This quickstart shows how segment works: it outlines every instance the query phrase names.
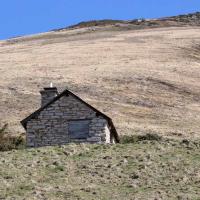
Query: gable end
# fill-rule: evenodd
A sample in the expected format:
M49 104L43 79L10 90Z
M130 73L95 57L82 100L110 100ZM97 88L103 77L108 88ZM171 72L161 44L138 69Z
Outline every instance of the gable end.
M79 97L70 91L66 89L60 94L53 99L51 101L40 108L23 120L21 122L22 126L26 129L27 129L27 123L32 119L34 119L38 117L41 111L42 111L47 108L62 97L64 96L68 96L70 95L84 104L91 109L96 113L96 116L101 116L105 119L107 120L109 127L110 132L112 137L114 137L116 142L119 143L119 137L115 127L112 121L112 119L92 106L84 101Z

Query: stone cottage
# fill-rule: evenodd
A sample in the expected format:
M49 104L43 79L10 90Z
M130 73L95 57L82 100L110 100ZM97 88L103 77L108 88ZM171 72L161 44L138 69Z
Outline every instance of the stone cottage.
M55 145L61 145L66 144L72 142L79 143L83 142L94 143L119 143L119 138L117 132L111 118L101 112L84 101L76 95L69 90L65 90L59 94L56 87L52 87L48 88L44 88L44 90L40 91L41 95L41 108L39 109L23 120L22 119L21 123L26 130L26 135L27 147L35 147Z

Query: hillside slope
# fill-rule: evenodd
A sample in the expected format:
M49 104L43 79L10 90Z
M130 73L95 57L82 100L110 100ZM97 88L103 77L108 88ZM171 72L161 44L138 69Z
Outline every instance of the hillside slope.
M93 199L104 200L112 199L121 200L131 200L135 199L142 200L169 199L186 200L195 200L199 199L200 193L199 189L200 185L200 159L199 150L200 142L191 143L187 143L171 141L139 141L141 142L131 144L103 145L75 145L73 144L60 147L49 147L37 149L32 149L7 152L0 152L0 199L12 199L19 200L23 199L36 200L43 200L47 199L52 200L95 200Z
M121 27L125 28L125 26L128 30L135 29L153 28L160 27L165 27L180 26L178 27L185 26L199 26L200 24L200 12L195 12L197 13L192 13L188 14L175 16L162 18L154 19L145 19L125 20L112 20L108 19L102 20L94 20L85 22L81 22L77 24L64 28L58 29L55 31L59 31L73 29L78 29L88 27L104 27L110 25L114 25L116 29Z
M137 30L117 25L112 25L66 29L31 36L15 38L5 41L0 41L0 94L1 98L0 105L0 125L7 123L9 124L9 129L11 133L20 133L24 131L18 122L31 113L40 106L40 99L39 90L43 87L47 87L51 81L61 90L66 87L76 93L87 101L113 118L118 131L121 135L128 134L138 134L152 132L169 137L177 137L181 138L186 137L199 138L200 106L200 67L199 63L200 59L200 27L189 24L188 26L184 25L178 26L174 27L161 27L153 28L149 27L142 30Z

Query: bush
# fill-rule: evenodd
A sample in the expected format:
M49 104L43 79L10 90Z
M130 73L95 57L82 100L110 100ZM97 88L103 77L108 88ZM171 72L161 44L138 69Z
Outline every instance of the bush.
M1 128L0 129L0 138L4 135L6 130L8 126L8 124L6 124Z
M25 145L25 140L23 136L22 135L18 136L10 136L7 134L7 130L8 124L6 124L1 128L0 129L0 151L10 151L8 150L23 148Z
M141 135L136 135L126 136L122 136L120 140L121 142L122 143L124 144L129 143L136 143L142 141L158 141L162 140L162 137L156 134L148 133L149 134Z

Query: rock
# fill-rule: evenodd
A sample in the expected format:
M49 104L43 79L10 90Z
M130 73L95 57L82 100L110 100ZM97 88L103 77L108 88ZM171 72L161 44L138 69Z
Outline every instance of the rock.
M70 153L66 151L62 152L67 156L70 156Z
M139 177L139 175L134 173L131 178L134 179L138 179Z
M108 159L112 159L112 157L110 156L106 156L102 158L106 160Z

